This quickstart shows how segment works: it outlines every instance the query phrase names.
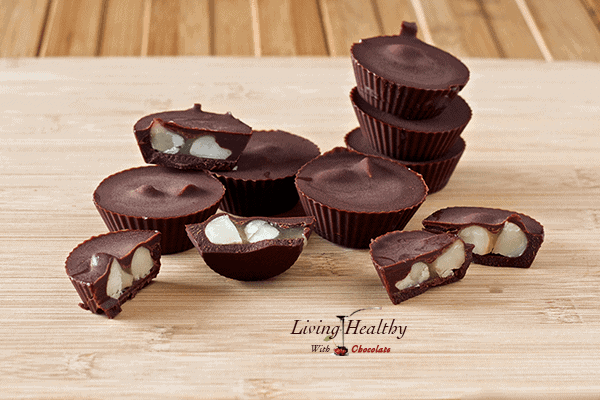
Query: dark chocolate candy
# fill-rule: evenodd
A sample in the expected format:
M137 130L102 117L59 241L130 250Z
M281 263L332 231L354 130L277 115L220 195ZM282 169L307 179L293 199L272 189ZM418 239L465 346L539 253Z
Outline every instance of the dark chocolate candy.
M370 243L370 254L376 270L392 302L396 304L418 295L433 287L449 284L463 278L472 260L472 251L473 245L466 244L456 235L446 233L442 234L436 234L425 231L394 231L379 237Z
M362 40L351 47L351 56L359 92L369 103L383 111L408 119L427 119L439 114L447 107L469 80L469 70L460 60L446 52L423 42L416 37L416 24L403 22L400 35L375 37Z
M443 156L452 146L471 120L472 112L467 103L458 95L441 114L431 118L422 120L407 120L382 111L376 108L363 99L358 93L356 88L352 88L350 95L352 104L363 134L368 140L371 147L384 155L400 160L409 161L423 161L432 160Z
M224 114L211 113L202 111L200 104L195 104L193 108L186 110L160 112L143 117L134 126L134 132L141 152L145 162L180 169L231 170L236 164L239 157L250 139L252 132L251 128L228 113Z
M161 250L160 245L161 233L157 231L135 230L124 230L93 237L77 246L69 255L66 261L66 272L83 302L79 306L98 314L106 314L109 318L113 318L121 312L121 305L133 297L156 277L160 269Z
M371 239L390 231L403 228L425 200L427 193L427 187L421 176L393 160L364 154L338 147L312 160L302 167L296 177L296 185L305 211L316 218L315 232L328 240L346 247L364 248L368 246Z
M224 187L216 178L206 171L184 171L158 166L145 166L122 171L105 178L98 186L93 195L94 204L111 232L123 229L149 229L162 231L162 253L167 254L183 251L193 247L185 232L184 225L203 221L216 211L225 191Z
M319 148L309 140L287 132L277 130L273 131L254 131L251 139L240 157L234 170L214 173L226 188L225 196L220 206L222 210L239 216L271 216L289 211L298 203L299 199L294 183L294 177L300 167L321 153Z
M521 254L517 256L506 256L492 252L485 254L477 254L478 248L474 250L473 258L475 263L492 266L505 267L517 267L526 268L530 267L544 239L544 228L539 222L524 214L506 210L482 207L451 207L436 211L422 222L426 230L436 233L449 232L461 235L461 231L467 227L476 226L484 228L492 234L492 241L495 241L508 222L517 226L523 233L526 239L526 243ZM494 243L490 242L490 248Z
M302 251L306 241L310 235L315 219L311 217L279 218L259 217L241 218L218 213L203 223L186 225L186 230L190 239L206 263L211 269L219 274L229 278L244 281L252 281L269 279L286 271L295 263Z

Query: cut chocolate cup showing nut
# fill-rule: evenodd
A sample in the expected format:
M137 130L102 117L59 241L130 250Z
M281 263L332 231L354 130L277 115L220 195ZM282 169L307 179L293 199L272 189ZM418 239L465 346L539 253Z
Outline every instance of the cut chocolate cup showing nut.
M363 154L344 148L338 147L310 161L301 168L296 177L296 186L303 206L307 214L314 216L316 220L315 231L325 239L342 246L354 248L367 248L372 239L387 232L404 228L427 196L427 187L421 175L390 159Z
M355 86L350 93L350 98L362 132L371 147L380 153L395 159L407 161L425 161L437 159L446 154L464 130L471 119L472 115L470 107L461 97L456 97L444 112L433 118L425 120L406 120L381 111L372 106L361 97Z
M270 131L254 131L251 139L240 157L236 166L233 171L214 172L226 188L225 196L220 206L223 211L240 216L272 216L290 211L298 204L299 198L294 183L294 178L297 172L304 164L320 154L319 147L307 139L288 132L277 130Z
M160 269L161 248L160 247L161 233L157 231L137 230L124 230L93 237L77 246L70 254L66 261L66 272L82 300L80 306L84 309L113 318L120 313L122 304L133 297L156 277Z
M167 111L149 115L139 120L134 127L134 132L141 152L146 162L179 169L231 170L236 164L239 157L250 139L252 132L250 127L233 117L230 113L220 114L204 112L199 104L195 104L192 109L177 111Z
M440 49L424 43L416 37L417 29L416 24L403 21L400 35L392 36L382 36L363 39L351 46L351 57L359 94L374 107L405 119L426 119L435 117L445 110L469 80L469 70L459 59Z
M157 166L145 166L122 171L105 178L98 186L93 195L94 204L110 231L126 229L136 229L157 230L162 233L162 254L178 253L193 247L185 231L185 225L204 221L216 212L225 192L223 185L207 171L185 171Z
M372 241L370 245L370 254L376 270L392 302L396 304L418 295L433 287L449 284L463 278L472 260L472 251L473 245L467 244L454 234L436 234L425 231L394 231L379 237Z
M544 239L544 232L543 227L539 222L524 214L506 210L481 207L450 207L435 212L423 221L424 228L433 233L444 232L455 233L466 242L474 245L473 258L475 263L492 266L526 268L530 267Z
M455 142L451 147L442 157L428 161L410 161L396 160L410 169L422 175L429 189L429 194L435 193L443 189L448 183L456 167L466 148L466 143L462 137L458 137ZM346 146L350 149L365 154L387 157L372 148L359 127L346 134L345 139Z
M235 280L248 281L265 280L276 276L288 270L298 259L311 232L315 219L311 217L281 218L259 217L244 218L231 216L227 214L218 214L201 223L187 225L186 230L190 239L208 266L214 271L221 275Z

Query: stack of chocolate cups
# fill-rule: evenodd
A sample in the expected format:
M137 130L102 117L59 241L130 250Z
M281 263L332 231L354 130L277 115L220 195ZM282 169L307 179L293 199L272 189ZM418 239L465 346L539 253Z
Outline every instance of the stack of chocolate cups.
M473 115L470 107L458 94L469 80L469 70L460 60L446 52L423 42L416 37L417 29L416 24L404 22L399 36L381 36L362 40L351 47L351 55L357 86L351 90L350 98L360 126L346 135L345 139L347 147L363 153L384 156L398 161L422 175L429 188L430 194L445 188L465 149L465 142L460 136Z

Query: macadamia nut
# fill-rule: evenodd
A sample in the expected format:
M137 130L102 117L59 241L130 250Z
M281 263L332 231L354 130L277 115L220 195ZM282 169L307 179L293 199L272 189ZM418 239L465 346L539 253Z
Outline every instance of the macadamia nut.
M119 262L114 258L110 266L110 270L107 285L107 295L113 298L118 299L125 289L133 284L134 279L132 275L124 271Z
M206 225L205 230L205 234L209 241L215 244L242 244L255 243L264 240L302 238L305 244L306 240L303 227L283 228L270 223L264 220L255 219L241 225L234 223L227 214L216 218Z
M465 248L464 244L461 240L457 240L451 245L444 252L431 263L417 262L411 266L411 270L407 276L402 280L397 282L395 286L400 290L412 287L417 286L431 278L439 277L444 278L453 275L455 269L459 269L465 261Z
M409 273L403 280L397 282L395 285L398 290L403 290L410 287L416 286L424 282L430 278L429 266L425 263L421 262L416 262L418 263L413 264Z
M495 234L489 231L482 226L474 225L464 228L458 232L458 236L466 242L475 245L473 253L480 255L485 255L491 253L498 254L507 257L518 257L522 255L527 246L527 239L525 233L515 224L507 221L500 232Z
M162 125L154 120L150 129L150 139L152 147L156 150L168 154L177 154L185 143L185 139L179 135L166 129L163 125Z
M134 280L142 279L148 275L153 267L154 263L150 252L148 248L141 246L134 253L132 258L131 271Z
M232 154L231 150L220 147L213 136L209 135L204 135L206 136L201 136L193 140L190 147L189 154L200 158L221 159L226 159Z

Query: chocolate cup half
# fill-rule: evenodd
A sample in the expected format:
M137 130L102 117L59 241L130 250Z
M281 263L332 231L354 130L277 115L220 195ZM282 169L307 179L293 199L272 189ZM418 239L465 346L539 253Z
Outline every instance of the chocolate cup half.
M296 187L306 214L315 217L316 221L314 230L325 239L341 246L352 248L367 248L372 239L390 231L403 229L426 199L428 189L421 175L408 169L401 164L388 158L366 155L350 150L338 147L327 152L304 165L299 171L296 177ZM332 195L336 197L335 188L326 181L319 189L315 190L312 182L319 180L318 176L323 172L321 164L331 162L325 158L334 158L333 165L337 164L336 157L343 152L351 153L351 157L376 164L383 163L384 167L394 171L399 175L391 180L406 193L411 195L411 200L402 206L392 207L388 204L377 210L378 205L373 205L369 211L363 207L346 206L336 205L340 202L330 200ZM385 200L395 196L387 196L379 190L370 190L364 182L358 181L351 190L365 188L365 194L376 199ZM390 181L386 180L379 189L387 191L396 189L389 186ZM340 183L345 184L345 180L341 176ZM322 192L319 196L314 194ZM361 164L360 160L355 165ZM351 173L349 179L353 179Z
M412 170L421 174L429 189L429 194L435 193L443 189L448 183L456 167L466 148L466 144L463 138L459 137L448 151L448 152L441 157L437 159L429 161L408 161L396 160ZM372 148L362 133L360 128L356 128L345 135L345 143L348 148L362 153L384 157L386 157Z
M185 226L188 236L208 266L215 272L228 278L243 281L255 281L269 279L281 274L289 269L298 259L310 235L314 221L313 217L277 218L255 217L245 218L229 217L234 224L244 224L254 220L264 220L283 229L298 227L303 229L304 238L295 238L262 240L254 243L236 244L215 244L210 241L205 233L206 226L213 220L227 214L220 213L201 223Z
M441 115L433 119L425 121L409 121L400 119L393 116L384 114L370 105L360 97L356 87L350 91L350 98L362 132L373 149L382 154L397 160L412 161L427 161L436 159L441 157L447 152L464 130L471 118L471 110L463 99L459 97L455 99L456 103L451 106ZM460 115L455 121L452 115Z

